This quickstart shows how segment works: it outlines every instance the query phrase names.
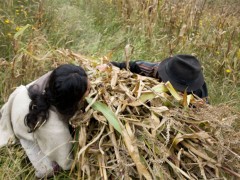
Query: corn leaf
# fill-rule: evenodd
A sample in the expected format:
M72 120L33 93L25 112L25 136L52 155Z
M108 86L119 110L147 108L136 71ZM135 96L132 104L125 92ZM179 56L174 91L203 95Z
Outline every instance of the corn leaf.
M122 134L122 130L117 118L116 117L114 113L110 110L106 104L96 101L97 102L95 102L90 106L95 110L100 111L106 118L111 125L121 134ZM93 99L87 97L86 99L89 104L91 104L91 103Z
M142 93L142 94L139 99L140 99L141 102L146 102L148 100L152 100L155 96L156 98L156 94L154 93L158 93L167 92L168 90L163 83L161 83L157 85L152 88L152 91L154 92L150 92Z
M178 101L182 100L182 98L173 87L172 85L169 81L165 83L165 84L167 88L175 99Z

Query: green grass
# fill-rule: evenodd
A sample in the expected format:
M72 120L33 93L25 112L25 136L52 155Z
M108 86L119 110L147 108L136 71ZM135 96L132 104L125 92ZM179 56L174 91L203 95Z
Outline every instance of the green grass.
M124 54L124 46L129 43L135 48L131 58L152 61L160 61L171 55L185 53L193 54L197 56L202 63L204 72L209 89L210 102L214 105L225 104L240 110L240 35L239 8L237 0L221 1L207 1L202 10L200 3L198 11L194 8L193 1L175 1L179 3L163 0L159 1L156 11L149 11L140 7L138 1L129 0L130 4L121 4L122 0L115 0L111 1L105 0L94 1L80 0L75 0L35 1L31 0L29 1L0 1L0 40L1 44L0 53L1 66L0 67L0 92L1 96L0 103L4 102L13 88L21 83L31 82L32 78L47 71L47 69L41 69L44 65L38 68L37 72L28 72L30 76L24 75L12 81L9 77L9 71L4 68L3 61L12 62L18 57L17 61L32 61L32 66L36 67L35 63L37 58L43 58L49 52L58 48L66 48L100 60L100 57L107 55L110 60L114 60L121 61L125 59ZM19 175L14 170L18 171L21 163L1 157L0 172L8 165L6 172L10 173L8 178ZM32 25L17 38L13 36L22 29L21 28L28 24ZM9 151L1 150L1 156L8 156L12 149ZM33 58L31 59L19 55L27 52ZM7 83L3 80L7 78L11 80ZM66 176L64 173L55 178ZM39 60L36 64L39 65Z

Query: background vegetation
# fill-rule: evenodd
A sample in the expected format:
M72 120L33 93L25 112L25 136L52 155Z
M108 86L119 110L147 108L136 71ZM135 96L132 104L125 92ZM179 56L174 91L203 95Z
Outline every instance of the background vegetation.
M1 96L0 103L5 102L9 94L14 88L20 84L29 82L47 71L57 63L57 59L52 60L48 59L48 55L60 48L68 49L99 60L100 62L100 57L106 56L110 60L115 60L120 61L124 60L124 48L128 43L135 47L131 59L142 59L150 61L160 61L169 56L176 54L190 53L197 56L202 63L204 72L209 89L210 102L214 105L221 104L225 104L240 110L240 21L239 22L240 9L238 0L116 0L57 0L53 1L47 0L43 1L39 0L21 0L17 1L9 0L2 0L0 4L0 92ZM4 161L1 156L0 167L0 173L5 166L1 166ZM13 68L16 62L20 62L21 68ZM30 70L34 68L34 72ZM13 168L8 167L9 170Z
M196 55L202 62L210 93L210 100L212 104L227 103L235 106L239 108L240 80L239 76L240 64L240 35L239 8L237 0L217 0L213 1L209 0L173 0L169 1L161 0L143 0L139 1L129 0L110 0L92 1L80 0L30 1L1 1L0 32L1 47L0 52L1 60L12 61L17 54L22 51L28 52L28 54L34 54L39 50L39 57L42 58L46 52L59 48L67 48L80 53L97 58L107 55L110 60L124 60L124 47L128 43L134 46L134 51L131 59L142 59L150 61L160 61L171 55L187 53ZM14 38L17 32L21 31L27 24L31 25L19 36ZM38 48L34 47L38 44Z

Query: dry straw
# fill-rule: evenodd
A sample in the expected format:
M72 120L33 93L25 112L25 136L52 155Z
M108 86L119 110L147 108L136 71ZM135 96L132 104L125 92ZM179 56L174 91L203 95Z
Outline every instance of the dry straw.
M117 68L111 66L104 72L100 72L96 70L97 63L92 60L83 58L79 55L71 52L61 52L67 54L75 58L88 72L91 83L91 91L87 99L88 105L80 110L71 120L71 124L79 130L76 134L75 158L71 173L78 172L78 179L97 179L100 177L103 179L133 179L137 178L152 179L202 179L240 177L240 156L236 152L240 152L239 139L239 133L237 129L237 121L239 114L232 112L228 107L213 107L204 103L203 101L191 95L182 94L174 90L170 83L160 83L156 80L148 77L139 76L128 71L121 71Z
M220 107L214 107L191 95L182 94L174 90L170 83L160 83L154 79L137 75L127 71L121 71L117 68L111 66L103 73L95 69L99 62L67 50L56 50L45 55L44 60L28 53L20 53L13 63L4 62L0 66L7 72L11 72L5 79L5 85L10 82L8 88L17 86L17 79L28 81L35 78L39 75L42 68L49 69L63 63L72 63L82 65L87 72L91 82L91 91L84 104L69 123L76 128L73 152L75 158L69 176L78 179L223 179L221 178L232 179L240 178L240 135L238 130L239 124L239 113L233 111L226 106ZM6 96L11 90L3 88L2 95ZM106 58L101 61L105 64Z

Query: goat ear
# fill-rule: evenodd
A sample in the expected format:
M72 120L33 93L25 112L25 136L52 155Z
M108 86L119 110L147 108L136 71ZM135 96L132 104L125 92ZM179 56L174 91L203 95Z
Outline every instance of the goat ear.
M7 145L8 144L13 144L15 142L15 138L14 133L12 127L10 116L9 114L11 113L11 100L4 104L4 105L0 111L0 143L0 148Z

